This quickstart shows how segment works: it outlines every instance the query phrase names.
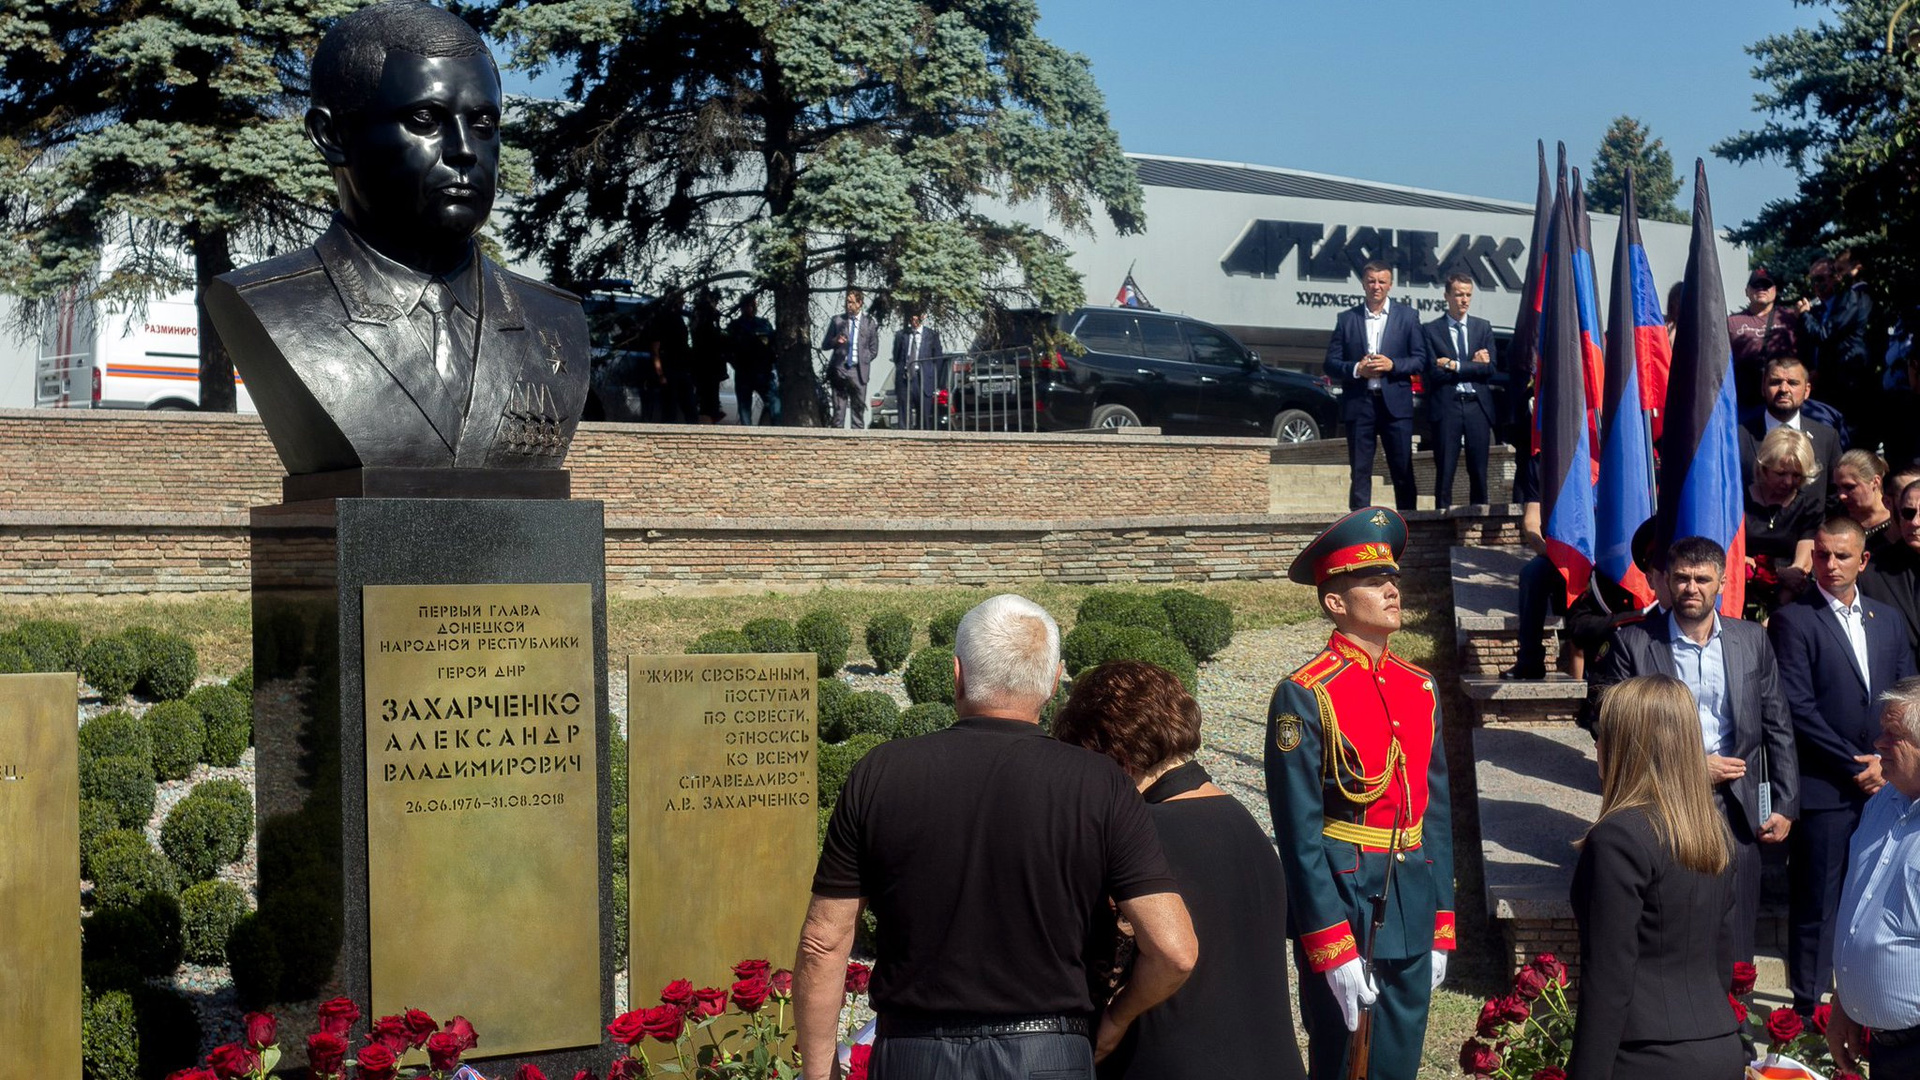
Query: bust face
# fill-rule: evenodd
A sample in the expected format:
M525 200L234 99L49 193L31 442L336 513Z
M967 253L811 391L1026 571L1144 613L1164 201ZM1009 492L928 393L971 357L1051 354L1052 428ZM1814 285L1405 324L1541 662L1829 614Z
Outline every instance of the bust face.
M375 102L361 115L344 141L345 165L335 170L342 211L356 232L384 254L422 271L439 272L458 266L467 256L467 244L489 216L496 192L501 94L496 72L488 56L427 57L394 50L387 55Z

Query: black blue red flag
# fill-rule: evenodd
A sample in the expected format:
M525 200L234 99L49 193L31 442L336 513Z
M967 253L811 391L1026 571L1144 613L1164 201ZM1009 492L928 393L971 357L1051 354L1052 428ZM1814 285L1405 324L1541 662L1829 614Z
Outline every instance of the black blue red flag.
M1639 232L1632 169L1628 169L1615 252L1611 296L1607 324L1604 389L1601 411L1603 442L1601 469L1595 493L1596 570L1631 593L1641 607L1654 601L1652 589L1631 556L1631 540L1638 527L1655 512L1655 486L1652 424L1658 400L1646 393L1647 370L1657 361L1663 399L1669 346L1651 273Z
M1531 400L1534 378L1538 365L1538 344L1542 275L1551 210L1551 191L1543 143L1537 140L1538 180L1533 228L1527 253L1527 266L1523 281L1522 298L1507 359L1510 384L1509 400L1518 403ZM1524 405L1516 405L1515 422L1529 421ZM1531 446L1534 452L1538 451L1537 437Z
M1738 439L1735 386L1726 316L1727 311L1703 161L1696 159L1692 236L1678 309L1672 313L1676 328L1659 451L1659 498L1655 542L1663 547L1679 537L1702 536L1722 544L1729 559L1720 608L1722 615L1739 616L1744 604L1745 571L1744 502Z
M1535 423L1535 436L1539 451L1541 520L1548 556L1563 579L1569 604L1588 587L1593 566L1595 537L1593 469L1577 281L1574 269L1573 205L1563 169L1557 182L1547 243L1543 279Z
M1572 212L1574 246L1572 252L1580 325L1580 341L1588 414L1590 447L1594 462L1594 477L1597 481L1602 444L1599 410L1602 399L1604 380L1604 337L1600 321L1596 268L1591 239L1591 226L1580 172L1577 168L1572 171Z

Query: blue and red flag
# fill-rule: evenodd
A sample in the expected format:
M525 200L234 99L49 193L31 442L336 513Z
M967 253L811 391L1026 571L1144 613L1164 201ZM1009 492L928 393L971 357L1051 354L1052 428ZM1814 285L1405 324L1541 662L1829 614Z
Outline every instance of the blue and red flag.
M1596 569L1631 594L1642 608L1654 600L1653 590L1631 556L1631 540L1639 525L1655 513L1655 486L1652 425L1653 413L1646 403L1645 373L1657 343L1663 397L1668 343L1653 281L1639 232L1632 169L1628 169L1617 241L1606 339L1604 388L1600 419L1604 438L1600 473L1595 492Z
M1577 281L1574 269L1573 207L1562 170L1556 189L1544 268L1534 437L1539 448L1541 518L1548 557L1563 578L1569 605L1588 587L1593 567L1595 535L1593 469Z
M1593 478L1597 482L1602 444L1599 410L1604 388L1604 338L1600 322L1595 261L1591 241L1591 227L1580 171L1572 169L1572 214L1574 246L1572 252L1580 325L1580 342L1588 415L1590 449L1593 455Z
M1726 316L1726 301L1717 253L1704 162L1696 158L1692 235L1678 310L1672 313L1676 328L1662 434L1660 438L1659 497L1655 542L1663 548L1678 538L1700 535L1724 545L1728 559L1720 606L1722 615L1737 617L1743 610L1745 580L1744 503L1738 436L1735 386Z

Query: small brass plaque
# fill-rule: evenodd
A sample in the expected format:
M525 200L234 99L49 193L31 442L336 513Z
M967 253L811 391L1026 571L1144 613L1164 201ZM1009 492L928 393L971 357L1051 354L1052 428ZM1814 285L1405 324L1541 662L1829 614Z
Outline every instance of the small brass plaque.
M661 988L677 977L724 989L732 980L729 968L742 959L767 959L776 969L792 967L815 865L817 824L816 657L809 653L629 657L628 663L630 996L636 1007L651 1003Z
M568 584L365 586L364 621L369 928L372 1016L418 1007L441 1019L464 1014L480 1033L485 1057L597 1044L601 1041L596 748L599 744L590 585Z
M77 751L77 681L73 674L0 675L0 839L0 1019L0 1049L8 1075L44 1077L80 1075L82 1014Z

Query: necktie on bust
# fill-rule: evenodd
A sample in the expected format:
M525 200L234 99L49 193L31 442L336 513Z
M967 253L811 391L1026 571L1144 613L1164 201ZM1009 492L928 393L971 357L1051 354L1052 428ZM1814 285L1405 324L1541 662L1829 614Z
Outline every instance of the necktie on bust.
M423 292L420 302L432 315L433 356L436 370L450 394L462 410L466 408L471 385L471 352L464 347L457 329L460 320L453 317L457 304L447 283L436 277Z

